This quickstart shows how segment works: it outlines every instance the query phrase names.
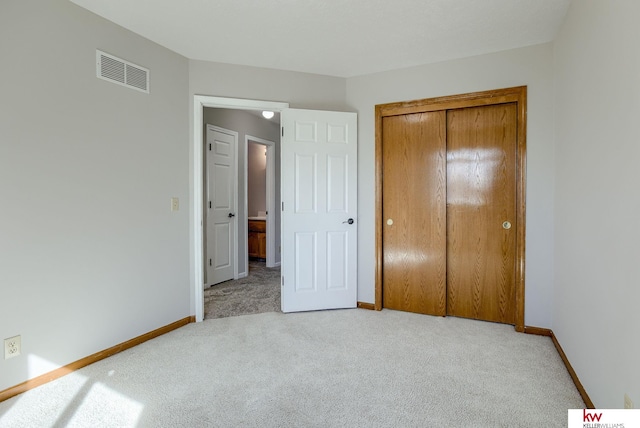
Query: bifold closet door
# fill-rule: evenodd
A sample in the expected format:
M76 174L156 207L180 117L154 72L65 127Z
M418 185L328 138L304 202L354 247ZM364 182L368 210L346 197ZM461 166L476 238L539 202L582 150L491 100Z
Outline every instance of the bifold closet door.
M447 314L457 316L511 324L515 323L516 197L516 128L517 120L515 103L450 110L447 113Z
M384 252L383 261L383 307L391 309L435 315L445 315L446 311L446 111L437 111L384 117L382 121L383 145L383 192L382 211L383 215L382 236Z

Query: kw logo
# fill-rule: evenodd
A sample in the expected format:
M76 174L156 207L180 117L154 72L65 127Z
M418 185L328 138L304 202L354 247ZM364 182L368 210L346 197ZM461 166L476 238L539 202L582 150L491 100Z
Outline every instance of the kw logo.
M584 410L583 408L583 422L600 422L601 416L602 418L602 413L587 413L585 408Z

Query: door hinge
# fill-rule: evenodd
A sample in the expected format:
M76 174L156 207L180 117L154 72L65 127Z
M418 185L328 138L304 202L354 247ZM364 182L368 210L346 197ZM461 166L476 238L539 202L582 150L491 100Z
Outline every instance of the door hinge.
M209 266L212 266L212 260L210 257L209 262Z
M281 127L282 133L282 137L284 137L284 127Z
M284 211L284 202L282 202L282 211Z
M211 143L209 143L209 151L211 151L212 147Z
M283 288L284 284L284 276L281 276L281 285Z
M212 208L212 204L210 200L209 202L209 208L211 209Z

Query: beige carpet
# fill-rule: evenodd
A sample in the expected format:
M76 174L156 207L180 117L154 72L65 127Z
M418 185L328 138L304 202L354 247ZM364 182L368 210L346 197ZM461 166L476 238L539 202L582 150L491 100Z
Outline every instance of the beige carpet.
M270 313L215 319L189 325L121 353L0 404L0 427L387 427L564 427L567 423L567 409L585 407L549 337L516 334L511 326L453 318L434 317L386 310L379 312L354 309L290 314Z
M223 318L233 316L281 311L281 303L280 268L267 268L264 262L256 261L249 261L249 273L247 277L237 280L228 281L215 285L204 290L204 309L205 319Z

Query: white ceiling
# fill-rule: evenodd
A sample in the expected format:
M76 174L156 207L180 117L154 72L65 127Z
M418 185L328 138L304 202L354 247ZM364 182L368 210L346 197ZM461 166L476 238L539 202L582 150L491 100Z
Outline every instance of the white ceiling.
M343 77L349 77L493 52L546 42L553 40L565 16L570 0L178 0L70 0L78 5L191 59L305 72Z

